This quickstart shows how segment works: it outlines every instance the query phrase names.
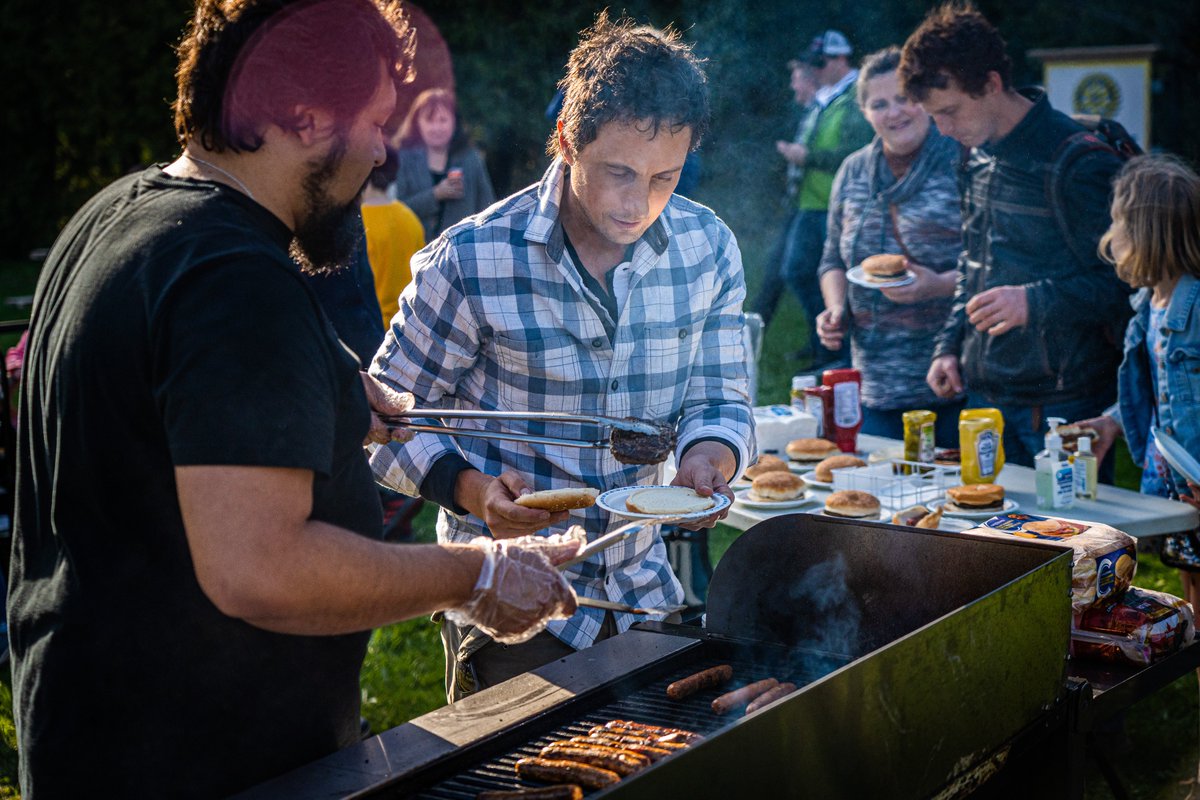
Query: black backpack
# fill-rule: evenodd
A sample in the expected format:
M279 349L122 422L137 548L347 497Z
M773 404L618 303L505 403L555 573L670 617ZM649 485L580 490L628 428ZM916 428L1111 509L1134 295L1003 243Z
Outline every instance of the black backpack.
M1069 225L1064 213L1063 195L1063 184L1067 174L1079 158L1090 152L1100 150L1114 152L1124 162L1144 152L1125 128L1117 121L1095 115L1078 114L1071 117L1086 129L1076 132L1062 142L1046 175L1046 195L1048 203L1054 214L1059 231L1074 256L1081 264L1085 264L1095 257L1094 253L1075 253Z

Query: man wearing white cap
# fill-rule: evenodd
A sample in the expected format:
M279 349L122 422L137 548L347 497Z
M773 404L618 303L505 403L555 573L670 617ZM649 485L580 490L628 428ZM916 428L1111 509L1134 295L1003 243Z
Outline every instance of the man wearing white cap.
M789 162L803 168L804 172L795 200L798 212L793 219L783 263L784 276L801 301L809 320L809 342L807 352L801 351L800 358L811 358L809 365L814 370L832 366L838 355L825 349L819 342L815 330L815 319L824 308L816 273L824 245L829 199L835 174L841 163L848 155L871 141L874 133L863 116L850 90L855 84L859 72L850 65L851 45L843 34L835 30L827 30L812 41L800 60L810 66L820 87L814 97L820 111L805 143L792 143L783 154Z

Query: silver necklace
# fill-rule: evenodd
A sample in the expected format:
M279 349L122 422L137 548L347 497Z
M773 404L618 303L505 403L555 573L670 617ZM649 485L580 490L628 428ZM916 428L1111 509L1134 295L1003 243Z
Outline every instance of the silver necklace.
M183 156L194 162L209 168L225 176L235 183L243 193L253 200L254 198L253 194L245 183L236 176L224 169L210 162L195 156L188 152L184 152Z

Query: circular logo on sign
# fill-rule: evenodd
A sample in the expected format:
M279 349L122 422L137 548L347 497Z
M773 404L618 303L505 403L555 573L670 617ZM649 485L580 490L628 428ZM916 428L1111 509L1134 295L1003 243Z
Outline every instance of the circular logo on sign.
M1109 75L1101 73L1092 73L1082 78L1076 86L1073 97L1074 112L1109 117L1115 116L1120 106L1120 88Z

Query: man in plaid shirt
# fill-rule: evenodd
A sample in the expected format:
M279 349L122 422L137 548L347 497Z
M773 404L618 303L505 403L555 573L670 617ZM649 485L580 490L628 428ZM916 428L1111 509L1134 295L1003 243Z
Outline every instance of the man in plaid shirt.
M555 159L542 181L453 227L413 258L414 278L370 371L386 384L414 392L422 406L510 411L553 411L670 421L678 427L676 484L733 497L728 484L753 459L755 447L743 342L744 279L737 241L712 211L673 193L686 157L699 143L709 112L701 65L676 34L601 15L571 55L564 80L565 102L549 147ZM601 490L662 482L660 467L621 464L607 451L418 433L411 442L377 448L371 461L381 483L440 504L439 541L467 541L478 535L506 538L582 524L591 540L623 522L597 507L555 514L516 505L514 499L527 491L586 486ZM636 620L630 615L583 608L523 645L504 646L472 630L443 621L448 696L453 700L624 631ZM651 527L568 571L576 594L646 607L674 606L684 599L657 527ZM560 438L600 437L595 427L576 424L505 422L504 427ZM486 427L492 423L461 420L456 425ZM714 525L716 514L693 527Z

